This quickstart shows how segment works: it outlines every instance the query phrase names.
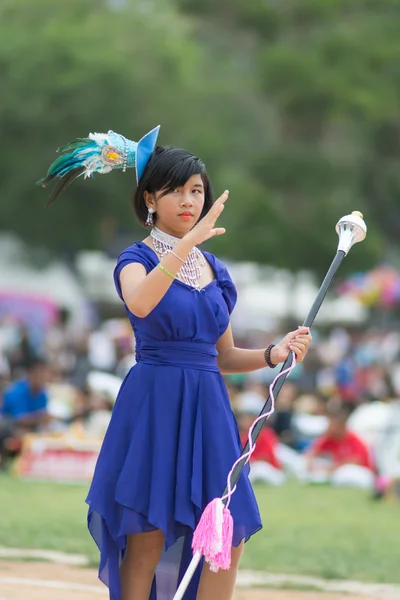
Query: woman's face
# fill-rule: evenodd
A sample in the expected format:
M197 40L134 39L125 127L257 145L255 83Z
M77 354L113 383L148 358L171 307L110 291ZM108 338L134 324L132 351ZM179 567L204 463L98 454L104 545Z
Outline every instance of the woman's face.
M189 232L198 220L203 209L205 199L204 186L200 173L189 178L185 185L170 192L164 196L162 191L151 194L146 193L145 201L148 207L153 207L156 212L156 224L158 228L167 233L176 237L182 237Z

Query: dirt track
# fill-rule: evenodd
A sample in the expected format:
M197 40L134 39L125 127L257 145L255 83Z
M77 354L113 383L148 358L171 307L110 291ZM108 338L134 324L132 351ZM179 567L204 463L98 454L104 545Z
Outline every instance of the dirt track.
M99 600L108 598L105 587L100 584L97 579L96 571L92 569L72 567L40 562L20 562L0 561L0 600L71 600L71 596L76 600ZM241 588L236 591L235 600L366 600L365 596L304 591L245 589Z

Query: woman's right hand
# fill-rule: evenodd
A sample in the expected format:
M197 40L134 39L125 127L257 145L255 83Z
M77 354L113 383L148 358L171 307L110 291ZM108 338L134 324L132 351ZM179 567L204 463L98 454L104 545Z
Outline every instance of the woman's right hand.
M224 205L229 196L229 192L227 189L214 203L210 210L193 228L184 238L189 239L194 246L198 245L216 235L221 235L225 233L225 228L216 228L215 224L218 218L224 209Z

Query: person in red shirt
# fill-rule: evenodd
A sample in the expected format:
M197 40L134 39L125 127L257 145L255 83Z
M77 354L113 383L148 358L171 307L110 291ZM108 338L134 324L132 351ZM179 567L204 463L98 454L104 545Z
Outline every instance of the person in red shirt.
M319 479L321 481L325 479L336 485L349 485L353 487L361 487L370 488L373 482L373 465L367 445L355 434L347 429L348 409L341 407L330 412L327 431L316 439L311 449L307 454L307 469L310 476L309 480Z
M250 460L250 481L261 481L273 485L280 485L284 482L286 478L276 452L279 440L276 434L269 426L265 425L261 431L257 439L255 448ZM242 445L244 447L248 439L248 431L259 413L244 407L238 411L237 417Z

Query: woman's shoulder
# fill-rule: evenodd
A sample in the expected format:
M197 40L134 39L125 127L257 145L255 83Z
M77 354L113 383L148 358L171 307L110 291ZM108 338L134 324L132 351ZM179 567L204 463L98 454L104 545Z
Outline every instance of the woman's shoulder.
M222 291L224 297L227 304L229 313L231 313L237 301L237 291L234 283L226 266L223 261L211 253L203 251L204 254L209 261L214 271L218 285Z
M148 272L153 269L158 259L157 258L153 250L143 242L139 241L133 243L122 251L118 257L115 270L118 275L124 267L128 264L136 262L140 263L145 267Z
M134 241L131 245L127 247L123 250L122 251L120 255L129 252L136 252L145 253L153 250L143 241Z
M138 241L123 250L118 257L114 272L114 280L117 291L120 297L122 298L122 293L120 283L120 273L126 266L132 263L139 263L143 265L148 273L154 268L158 259L157 258L153 250L142 241Z
M143 241L136 241L126 248L119 254L117 262L124 260L130 259L132 260L136 259L149 261L154 261L156 257L154 250L150 247Z

